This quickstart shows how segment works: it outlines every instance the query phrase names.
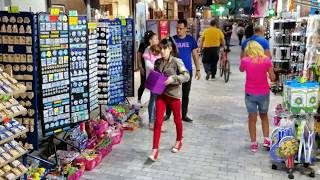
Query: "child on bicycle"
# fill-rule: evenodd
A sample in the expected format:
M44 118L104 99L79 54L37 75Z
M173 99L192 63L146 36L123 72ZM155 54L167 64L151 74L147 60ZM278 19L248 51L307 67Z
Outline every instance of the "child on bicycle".
M264 49L258 42L254 41L249 41L247 46L244 51L245 55L241 60L240 67L240 72L246 72L245 97L245 102L247 110L249 115L248 118L249 118L248 125L251 142L250 148L252 152L257 152L259 147L256 138L256 125L258 112L262 122L262 128L264 139L263 147L270 148L269 129L268 112L270 97L270 93L268 81L268 75L271 81L275 81L275 75L273 70L272 63L270 58L264 54Z

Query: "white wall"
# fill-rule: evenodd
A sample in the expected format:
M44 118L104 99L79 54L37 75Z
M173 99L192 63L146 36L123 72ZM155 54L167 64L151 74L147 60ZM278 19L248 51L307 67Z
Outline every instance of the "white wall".
M30 11L30 7L31 8L31 12L46 12L47 10L46 0L11 0L11 5L14 6L19 6L20 11ZM1 1L3 0L0 0Z
M123 16L128 17L130 14L130 9L129 0L118 0L118 14L119 16Z

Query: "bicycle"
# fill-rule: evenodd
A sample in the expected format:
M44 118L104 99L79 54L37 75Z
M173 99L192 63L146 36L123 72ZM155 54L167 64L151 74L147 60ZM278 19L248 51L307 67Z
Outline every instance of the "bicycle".
M221 49L219 55L220 53L219 58L219 63L220 77L224 76L224 80L226 84L229 80L231 71L230 70L230 63L228 59L228 54L227 50L223 49Z

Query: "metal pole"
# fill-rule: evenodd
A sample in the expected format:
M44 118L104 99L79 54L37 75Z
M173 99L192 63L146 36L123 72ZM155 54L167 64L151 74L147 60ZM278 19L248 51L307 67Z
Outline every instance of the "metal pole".
M91 0L86 0L87 14L87 19L90 20L92 19L91 14Z

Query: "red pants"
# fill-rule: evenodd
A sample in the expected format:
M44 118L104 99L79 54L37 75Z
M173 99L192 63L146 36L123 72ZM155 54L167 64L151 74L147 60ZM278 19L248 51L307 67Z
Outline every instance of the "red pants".
M153 145L153 149L158 149L160 140L161 130L162 125L165 111L167 106L172 110L174 118L174 121L176 125L176 132L177 134L176 141L181 141L183 137L182 135L183 131L183 128L181 114L181 100L176 98L170 97L165 95L161 95L157 97L156 104L156 117L154 129Z

